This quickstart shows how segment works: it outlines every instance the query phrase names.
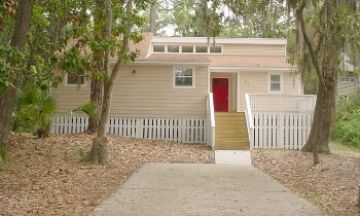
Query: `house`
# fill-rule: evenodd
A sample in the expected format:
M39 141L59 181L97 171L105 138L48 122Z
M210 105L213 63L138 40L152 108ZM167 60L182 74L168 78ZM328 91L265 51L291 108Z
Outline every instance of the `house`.
M115 82L113 89L108 132L121 135L142 138L158 138L190 143L216 143L218 149L249 149L248 131L245 113L246 103L245 94L288 95L303 95L302 81L286 60L286 47L287 41L283 39L247 38L216 38L214 42L204 37L164 37L145 34L144 40L133 48L140 49L140 55L134 63L122 67ZM66 114L81 104L89 101L90 80L84 79L78 88L78 84L66 78L52 93L57 103L57 115ZM54 121L53 133L65 133L80 132L85 129L86 119L63 119ZM275 100L272 105L276 110L279 105ZM63 125L73 125L66 129ZM215 114L211 114L213 107ZM216 120L216 133L214 130Z

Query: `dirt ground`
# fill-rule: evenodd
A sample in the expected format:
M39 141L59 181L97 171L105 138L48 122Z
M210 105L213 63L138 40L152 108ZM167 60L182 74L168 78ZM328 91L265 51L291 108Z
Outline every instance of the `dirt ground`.
M181 144L156 140L144 140L116 137L110 137L109 154L110 160L108 166L97 166L79 162L81 152L89 150L92 136L83 134L78 135L71 135L53 136L44 140L34 138L28 135L13 135L6 150L11 163L8 168L0 171L0 216L21 215L87 215L108 196L135 171L147 162L177 162L205 163L214 162L213 153L206 145L186 144Z
M325 214L333 216L351 216L360 215L360 208L357 207L360 183L360 154L356 152L345 151L343 147L334 146L335 152L329 155L321 155L321 162L317 167L313 166L312 158L312 154L299 151L275 150L252 150L252 159L254 166L258 168L282 183L294 192L317 205Z

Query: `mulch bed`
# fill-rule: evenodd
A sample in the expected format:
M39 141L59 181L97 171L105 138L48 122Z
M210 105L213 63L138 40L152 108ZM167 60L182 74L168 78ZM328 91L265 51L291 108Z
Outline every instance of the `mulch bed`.
M204 163L214 162L213 153L206 145L184 144L155 140L144 140L125 138L114 136L109 137L111 142L108 147L110 160L107 166L99 166L79 162L81 152L90 150L92 136L84 134L77 135L59 135L44 139L36 139L28 135L11 135L7 149L7 153L11 163L7 169L0 170L0 216L17 215L87 215L120 185L144 164L149 162Z
M294 192L312 202L320 208L327 215L341 216L352 215L350 216L360 215L360 210L357 206L360 182L360 157L353 156L351 157L346 157L335 155L321 155L321 163L313 167L312 154L299 151L275 150L252 150L252 159L254 166L258 168L282 183Z

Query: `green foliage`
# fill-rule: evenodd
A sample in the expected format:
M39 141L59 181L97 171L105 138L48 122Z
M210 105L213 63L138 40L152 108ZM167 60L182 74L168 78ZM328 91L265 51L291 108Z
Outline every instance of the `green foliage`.
M84 149L80 148L78 148L77 153L76 151L78 158L79 156L79 161L82 162L89 162L89 159L88 154Z
M343 97L338 100L337 113L335 125L336 127L335 137L345 144L356 147L360 148L360 90L358 92L348 97Z
M89 102L87 103L86 103L78 107L71 111L76 112L83 112L90 117L95 118L97 115L97 105L95 103Z
M50 127L51 121L51 117L55 110L55 102L52 97L48 96L47 92L46 90L34 87L28 87L20 92L17 103L17 109L14 116L15 120L15 130L20 131L36 133L40 130L47 131Z
M0 146L0 167L5 167L5 168L9 166L10 162L7 156L7 154L5 148Z

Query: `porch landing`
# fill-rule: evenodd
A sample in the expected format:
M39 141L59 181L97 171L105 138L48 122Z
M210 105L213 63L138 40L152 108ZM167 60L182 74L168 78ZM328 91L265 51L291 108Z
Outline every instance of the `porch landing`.
M216 126L215 135L215 150L249 150L250 148L249 140L248 135L245 116L245 112L215 112L215 122Z

